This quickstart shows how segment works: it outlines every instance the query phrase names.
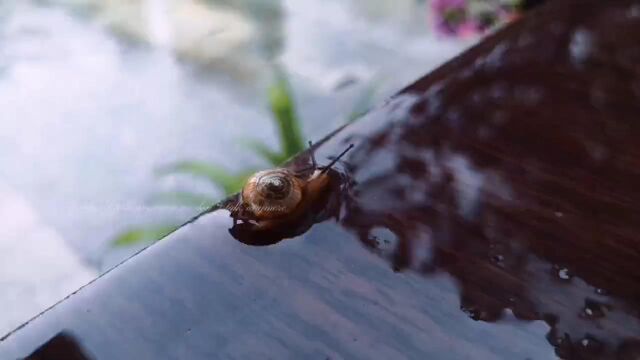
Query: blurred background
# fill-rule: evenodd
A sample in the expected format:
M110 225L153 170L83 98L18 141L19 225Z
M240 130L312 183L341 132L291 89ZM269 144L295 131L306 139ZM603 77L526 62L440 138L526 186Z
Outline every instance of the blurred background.
M13 0L0 1L0 309L0 336L36 314L241 186L246 176L256 170L273 167L304 148L307 140L317 140L340 125L357 118L371 106L467 48L487 33L518 16L519 3L512 0Z

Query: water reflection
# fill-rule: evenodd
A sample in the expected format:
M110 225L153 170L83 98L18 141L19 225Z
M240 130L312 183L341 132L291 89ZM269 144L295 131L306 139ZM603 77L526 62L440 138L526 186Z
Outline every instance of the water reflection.
M335 216L341 225L357 234L364 245L389 261L396 272L409 269L428 275L444 271L454 276L460 287L460 309L472 319L493 322L503 320L508 312L521 320L544 320L552 327L546 337L561 357L569 359L594 359L640 355L637 339L640 335L640 323L637 263L640 259L634 237L637 232L638 209L628 201L618 202L611 200L633 194L633 189L618 187L605 197L575 185L591 180L612 190L610 183L624 180L613 176L621 170L611 163L604 165L597 159L586 160L607 167L608 171L594 173L568 183L566 164L577 162L568 158L562 167L555 164L558 152L573 154L566 136L573 137L575 132L567 131L542 151L535 142L523 148L525 161L516 162L506 149L514 146L508 134L521 130L522 122L501 123L502 130L488 137L480 131L468 130L446 117L437 120L437 113L429 114L424 104L433 94L421 96L417 93L400 96L389 103L375 117L364 120L355 129L349 128L336 136L336 150L347 141L361 140L344 166L340 184L332 187L333 203L321 202L313 215L282 229L289 232L258 232L236 225L230 231L235 238L249 245L270 245L304 232L314 224ZM497 102L491 102L492 110L499 111L518 103L519 92L510 92ZM460 86L469 86L464 80L439 90L443 101ZM368 129L366 139L358 136L358 131L376 123L377 118L385 118L388 124ZM594 213L625 214L617 219L594 217ZM471 116L460 107L461 120ZM543 129L534 134L527 131L534 138L545 134ZM580 140L591 143L587 136ZM552 101L546 97L539 101Z
M460 287L460 309L475 320L498 322L508 310L521 320L545 320L552 328L547 336L559 356L569 359L639 358L640 354L640 206L638 159L640 92L634 87L640 76L632 61L638 61L640 39L610 35L614 33L640 34L640 17L630 17L624 8L636 6L630 1L621 1L610 7L593 4L580 12L561 4L547 9L541 17L522 20L512 30L484 43L481 48L422 80L370 116L334 137L328 151L334 151L350 141L358 144L348 159L348 170L353 182L339 223L356 234L364 245L387 259L396 270L410 269L427 275L443 271L453 275ZM539 46L548 47L554 55L539 51ZM618 21L612 30L610 20ZM547 21L558 26L546 27Z
M497 321L507 308L522 320L543 319L553 328L547 337L563 358L608 358L617 353L640 357L637 341L640 336L640 252L640 215L637 171L628 166L640 157L635 140L640 134L635 119L640 112L637 92L633 92L624 78L638 79L638 73L625 65L630 59L610 56L604 47L637 51L639 43L610 37L595 25L590 30L589 47L575 45L576 37L563 38L556 34L535 32L533 43L541 41L567 51L556 51L553 65L563 72L562 79L550 75L548 62L540 62L533 45L518 48L508 45L531 30L516 30L492 42L493 50L475 60L471 76L437 78L437 74L409 90L412 106L397 123L371 132L349 159L357 185L342 224L359 234L362 243L377 250L380 243L370 241L371 231L382 226L398 239L392 251L384 250L395 268L424 272L445 271L455 276L461 288L461 309L477 320ZM618 17L618 9L580 13L578 19L604 19L605 14L621 19L620 29L640 30L640 21ZM372 174L379 152L395 154L389 171ZM607 83L601 102L589 94L596 90ZM577 96L569 98L559 89L574 87ZM533 21L523 21L519 29L536 28ZM497 86L503 89L495 94L487 89ZM428 256L416 257L426 247ZM579 23L575 31L585 32ZM562 14L556 7L554 17ZM596 106L597 113L586 110Z

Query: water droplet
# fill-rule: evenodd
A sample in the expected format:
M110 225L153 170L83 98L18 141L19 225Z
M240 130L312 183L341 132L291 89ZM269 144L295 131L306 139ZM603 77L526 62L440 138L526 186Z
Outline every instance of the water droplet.
M570 280L571 278L571 276L568 269L566 268L560 268L557 273L558 278L562 279L563 280Z
M580 344L583 349L588 351L592 353L598 353L602 351L603 349L603 343L594 337L590 335L586 335L585 337L580 340Z
M601 288L595 288L595 293L599 295L606 295L608 294L607 291Z
M497 265L501 267L504 267L504 256L499 254L497 255L495 255L491 256L491 261Z
M580 64L584 63L587 60L591 53L593 48L593 40L590 31L583 29L579 29L574 32L569 45L569 50L572 58L575 63Z
M585 308L585 313L588 315L593 315L593 313L592 309L589 308Z
M605 317L607 309L607 305L599 302L592 299L587 298L585 301L585 305L581 314L580 313L580 317L587 319L597 319Z
M469 307L462 305L461 304L460 309L472 319L477 321L481 319L480 315L481 315L479 311L475 308Z
M371 247L385 255L390 255L395 247L397 241L397 237L395 233L389 229L385 227L374 227L369 231L368 236L368 243Z
M367 243L373 248L377 248L379 244L377 237L373 236L369 236L367 239L368 242Z

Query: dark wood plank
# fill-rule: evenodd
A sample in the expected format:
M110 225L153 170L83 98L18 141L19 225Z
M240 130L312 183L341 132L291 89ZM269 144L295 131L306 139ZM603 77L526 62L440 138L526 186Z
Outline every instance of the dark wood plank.
M458 359L551 359L558 355L567 359L638 359L640 355L640 95L640 2L631 0L585 1L553 1L436 70L353 124L334 133L312 150L322 163L352 143L357 146L337 168L344 178L329 194L333 204L309 231L270 246L249 246L236 240L228 210L209 212L118 267L0 341L0 359L27 356L58 334L74 339L89 359L151 358L156 359L265 358ZM308 163L308 152L288 164L295 168Z

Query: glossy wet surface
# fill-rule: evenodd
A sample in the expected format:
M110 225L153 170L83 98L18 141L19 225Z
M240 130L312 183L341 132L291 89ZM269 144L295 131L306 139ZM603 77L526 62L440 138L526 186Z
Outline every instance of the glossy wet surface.
M357 186L341 223L358 234L362 242L388 259L396 269L411 268L424 273L444 271L455 277L461 289L461 308L476 320L495 321L509 308L520 319L543 319L553 327L548 337L562 356L580 358L605 358L619 351L640 357L640 174L638 170L640 127L640 21L637 2L621 2L593 13L577 10L570 5L552 8L538 18L568 15L533 34L537 18L523 20L510 34L501 34L489 42L494 47L471 63L450 64L446 77L438 78L442 71L421 82L385 107L398 113L393 123L369 132L349 159Z
M0 334L54 303L78 284L68 279L93 271L104 272L149 243L141 241L128 246L114 246L114 240L129 230L151 230L176 225L199 213L201 206L222 198L224 190L205 179L183 174L159 176L158 169L180 160L201 161L224 168L235 174L264 166L267 162L247 147L245 141L253 138L279 150L278 138L267 104L267 85L272 84L270 62L277 58L289 75L305 136L314 141L345 122L350 113L367 102L363 97L370 90L385 97L466 47L457 41L438 41L429 31L426 6L411 0L305 0L237 0L128 0L124 1L12 0L0 2L0 187L7 186L29 206L42 224L1 237L12 261L0 264L0 304L14 303L10 316L0 316ZM20 209L13 209L3 220L11 227L20 220ZM42 254L54 260L44 269L31 266ZM393 58L382 56L398 41L403 42ZM79 259L70 262L52 254L68 251ZM177 191L196 195L186 204L175 196ZM27 245L31 234L39 236L35 251ZM33 301L18 301L26 288ZM0 196L0 208L13 203ZM375 12L391 5L392 9L375 16ZM346 47L342 39L348 32L350 40Z
M203 217L114 270L26 326L0 344L0 359L26 355L61 331L73 336L82 348L97 359L146 358L169 359L254 358L305 358L318 359L363 358L424 358L461 359L480 355L487 359L547 359L554 353L544 337L548 327L540 322L524 324L510 318L497 325L470 320L457 306L458 297L456 287L447 275L443 274L425 279L419 275L394 273L384 261L364 250L353 234L330 222L318 224L302 237L266 247L247 246L233 239L225 230L232 225L228 212L220 211ZM504 341L508 341L512 346L505 348Z
M0 358L25 356L63 330L98 359L123 358L324 358L554 359L636 359L640 357L640 185L640 67L640 6L637 2L559 1L502 32L423 79L365 117L322 143L315 153L320 162L352 143L357 145L337 169L351 178L338 219L319 222L302 235L265 247L248 246L231 238L232 220L227 209L206 214L94 282L0 343Z

